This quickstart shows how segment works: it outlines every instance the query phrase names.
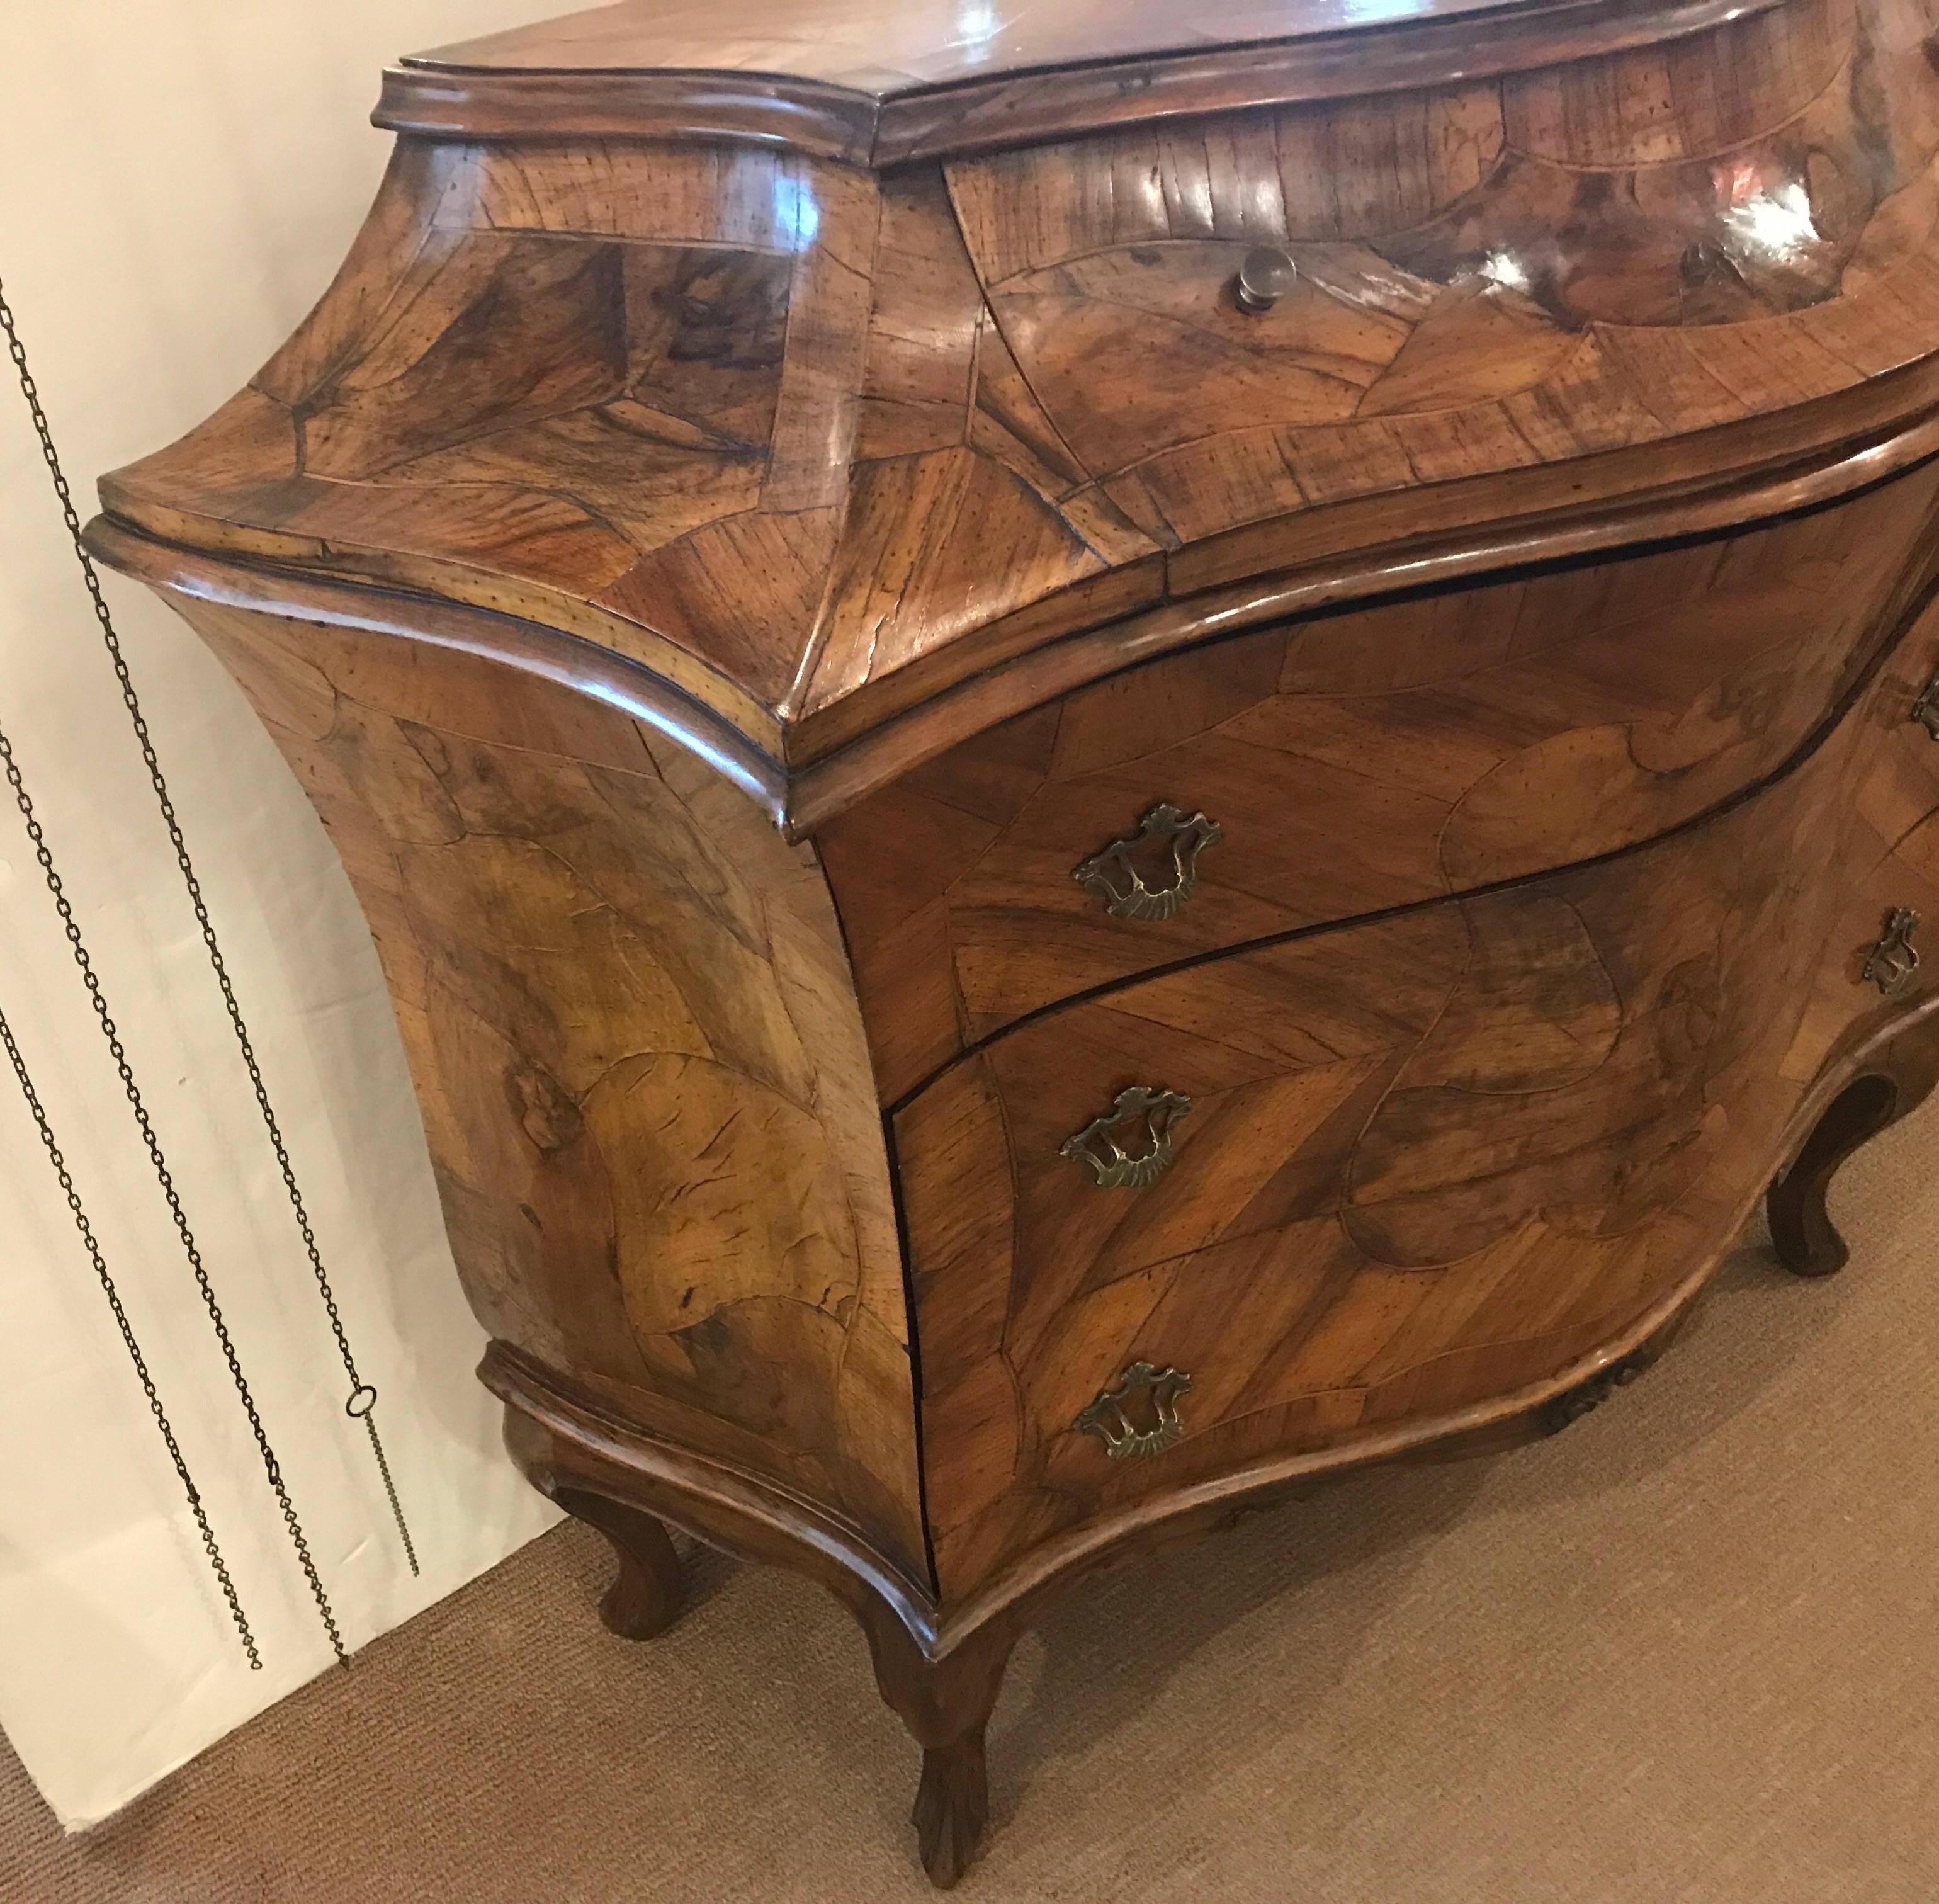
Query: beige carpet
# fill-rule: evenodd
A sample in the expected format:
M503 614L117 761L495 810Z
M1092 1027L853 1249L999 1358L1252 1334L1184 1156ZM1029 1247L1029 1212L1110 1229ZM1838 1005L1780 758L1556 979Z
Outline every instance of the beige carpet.
M1776 1272L1754 1232L1670 1358L1564 1436L1487 1464L1378 1473L1079 1590L1020 1649L991 1732L995 1837L959 1896L990 1901L1296 1900L1301 1904L1831 1903L1939 1899L1939 1116L1927 1113L1860 1156L1836 1200L1857 1258L1842 1278L1801 1284ZM10 1757L0 1767L0 1898L44 1904L256 1904L259 1902L799 1899L862 1904L925 1896L904 1823L917 1758L873 1692L860 1640L836 1606L789 1577L699 1556L692 1611L660 1641L637 1647L606 1636L591 1611L607 1565L597 1538L568 1526L251 1725L88 1838L65 1842Z

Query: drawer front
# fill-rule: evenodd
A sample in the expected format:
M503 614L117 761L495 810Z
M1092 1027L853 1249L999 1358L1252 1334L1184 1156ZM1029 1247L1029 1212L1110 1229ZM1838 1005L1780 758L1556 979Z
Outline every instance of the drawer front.
M1939 603L1929 607L1883 669L1863 715L1862 769L1840 856L1841 897L1818 979L1785 1065L1786 1075L1807 1083L1837 1052L1864 1038L1939 986Z
M944 1593L965 1594L1049 1536L1268 1458L1343 1448L1545 1380L1639 1321L1732 1240L1807 1081L1789 1071L1822 961L1842 969L1840 864L1871 728L1863 711L1770 790L1680 834L1597 866L1222 958L1048 1013L951 1067L894 1121L916 1293L928 1505ZM1840 970L1846 1021L1877 1004L1877 993Z
M1934 78L1913 32L1838 0L1802 0L1680 39L1668 65L1657 47L1504 78L1128 127L950 163L949 191L994 318L1032 391L1082 471L1148 536L1177 550L1189 586L1246 572L1232 558L1304 544L1298 519L1318 505L1398 493L1688 433L1822 396L1928 346L1934 317L1918 273L1892 273L1928 230L1897 196L1931 161ZM1254 247L1278 254L1275 270L1240 270Z
M1654 836L1776 769L1827 714L1893 614L1939 483L1931 467L1839 506L1733 535L1271 628L1146 664L1005 724L924 765L827 826L818 841L845 920L884 1101L893 1102L966 1046L1034 1010L1184 958L1563 866Z

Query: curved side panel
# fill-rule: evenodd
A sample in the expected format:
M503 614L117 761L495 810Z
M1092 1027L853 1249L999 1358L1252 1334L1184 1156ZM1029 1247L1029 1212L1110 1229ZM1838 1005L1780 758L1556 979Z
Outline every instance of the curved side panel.
M614 708L470 655L257 613L176 600L246 690L330 828L377 940L413 1073L455 1254L472 1307L493 1335L611 1401L651 1432L767 1477L845 1519L914 1578L926 1576L915 1464L913 1406L899 1243L869 1064L836 917L810 849L787 847L744 796L681 750Z
M163 539L432 593L456 602L520 614L647 665L778 755L783 705L812 626L839 528L866 329L877 206L872 179L803 156L664 144L499 148L404 140L343 270L304 325L241 393L179 443L102 479L108 510Z

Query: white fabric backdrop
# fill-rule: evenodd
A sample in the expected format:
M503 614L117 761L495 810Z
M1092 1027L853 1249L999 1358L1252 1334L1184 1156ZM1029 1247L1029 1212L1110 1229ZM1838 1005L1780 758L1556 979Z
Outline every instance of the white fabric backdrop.
M11 376L0 379L0 709L68 883L346 1637L360 1646L476 1575L550 1523L552 1511L514 1474L498 1444L497 1411L471 1376L481 1340L455 1287L420 1130L378 966L351 893L307 805L239 696L187 629L135 585L106 584L339 1294L425 1564L416 1581L404 1566L361 1432L342 1418L343 1374ZM266 1669L248 1671L145 1405L12 1080L0 1071L0 1723L65 1823L92 1822L331 1662L324 1636L11 801L0 803L0 988L258 1634ZM232 395L299 321L339 261L373 190L389 142L367 124L381 64L398 53L559 11L539 0L342 0L298 8L254 0L120 0L112 7L16 3L0 11L0 266L76 492L90 498L94 475L169 441Z

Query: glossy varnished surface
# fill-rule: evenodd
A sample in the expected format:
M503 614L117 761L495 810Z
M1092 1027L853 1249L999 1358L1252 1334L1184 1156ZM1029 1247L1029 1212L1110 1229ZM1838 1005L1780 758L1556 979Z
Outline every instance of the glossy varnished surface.
M630 1L413 56L387 72L377 122L399 129L500 139L560 135L686 136L772 144L881 166L1150 117L1399 88L1432 80L1453 66L1475 78L1624 48L1666 44L1775 4L1773 0L1401 0L1374 13L1329 0L1191 8L1050 0L1002 10L933 3L856 8L807 0L786 7L662 8Z
M1573 532L1594 505L1672 482L1716 492L1827 444L1918 434L1939 397L1938 96L1922 14L1900 0L1794 0L1675 41L1469 83L1146 123L876 178L802 154L691 141L406 142L355 253L310 324L229 409L180 445L108 480L110 509L147 533L239 558L410 588L549 626L650 670L729 724L784 784L824 768L814 818L882 775L1048 691L1252 615L1289 574L1320 595L1391 582L1395 549L1463 537L1469 563L1545 521ZM1263 315L1237 311L1228 283L1248 244L1283 242L1301 273L1292 294Z
M1899 1000L1930 995L1939 973L1939 739L1910 714L1939 683L1939 609L1928 610L1916 635L1899 648L1889 661L1880 690L1868 704L1860 748L1868 764L1853 796L1852 818L1840 850L1838 873L1840 912L1833 935L1834 955L1822 967L1788 1062L1788 1074L1802 1083L1837 1065L1868 1024L1852 1025L1849 1005L1855 993L1870 1004L1879 996L1863 980L1864 962L1892 912L1904 906L1917 911L1922 922L1914 942L1924 946L1925 959Z
M1659 1351L1770 1179L1774 1237L1795 1268L1834 1266L1823 1191L1840 1157L1939 1077L1938 960L1910 965L1938 912L1939 695L1932 519L1939 480L1939 17L1934 0L1412 4L1365 22L1324 0L1192 12L1078 5L994 14L724 6L608 8L395 69L379 117L407 131L352 254L311 319L229 406L179 444L106 479L92 546L175 601L241 680L330 827L382 952L510 1447L534 1484L607 1534L621 1559L608 1622L644 1636L672 1618L680 1583L659 1520L820 1580L858 1615L882 1692L923 1750L918 1842L939 1884L962 1874L988 1820L983 1734L1011 1646L1049 1595L1115 1555L1365 1461L1487 1449L1574 1420ZM1270 309L1240 309L1234 273L1256 245L1286 253ZM1179 1408L1127 1439L1108 1403L1155 1386Z
M1198 586L1270 563L1274 538L1234 528L1371 492L1580 455L1823 395L1932 343L1904 306L1939 210L1929 171L1939 131L1920 21L1816 0L1680 46L1469 86L1227 122L1129 131L953 165L951 189L982 279L1024 372L1089 473L1146 532L1170 544L1213 543L1176 567ZM1284 236L1304 269L1303 287L1262 318L1205 307L1192 294L1251 242Z
M867 187L840 169L772 155L743 155L725 170L710 154L644 148L528 154L403 145L356 253L310 322L222 414L166 456L108 481L104 493L152 530L284 562L373 576L531 617L650 661L675 687L714 705L771 753L836 539L845 486L835 450L852 431L875 211Z
M860 1023L836 921L811 855L784 845L737 790L620 714L568 690L520 682L476 657L202 605L190 618L242 684L330 827L371 924L409 1059L455 1254L474 1308L494 1336L576 1375L631 1418L829 1505L913 1571L921 1568L906 1330L893 1211Z
M933 760L826 825L819 844L850 935L883 1099L893 1103L960 1049L1062 998L1222 947L1567 865L1654 836L1777 768L1825 716L1895 618L1908 547L1928 536L1939 471L1931 468L1849 502L1737 535L1310 620L1151 663L1006 723ZM1223 836L1198 861L1198 889L1169 918L1113 918L1072 870L1161 801L1208 815Z
M943 1592L966 1595L1046 1538L1270 1455L1337 1448L1528 1385L1624 1333L1733 1235L1802 1090L1798 1063L1821 969L1849 1028L1878 1002L1849 969L1877 930L1848 945L1852 905L1826 870L1844 862L1871 724L1856 715L1804 768L1719 818L1600 868L1248 952L1105 995L999 1038L930 1085L895 1121L924 1358L927 1495ZM1143 1189L1101 1190L1058 1147L1130 1081L1188 1094L1172 1168ZM1189 1372L1183 1441L1150 1460L1113 1461L1075 1419L1127 1365L1140 1360ZM1882 720L1904 714L1889 677L1878 686ZM1938 659L1929 629L1913 637L1922 666Z
M813 80L883 96L1029 69L1331 33L1376 24L1345 0L1216 0L1183 10L1161 0L1030 0L1002 8L965 8L954 0L912 0L858 7L844 0L798 0L786 8L747 0L706 5L661 4L661 0L624 0L412 56L409 64L446 69L616 73L676 70L748 71ZM1517 9L1498 0L1400 0L1378 9L1380 27ZM1518 11L1539 14L1539 3Z

